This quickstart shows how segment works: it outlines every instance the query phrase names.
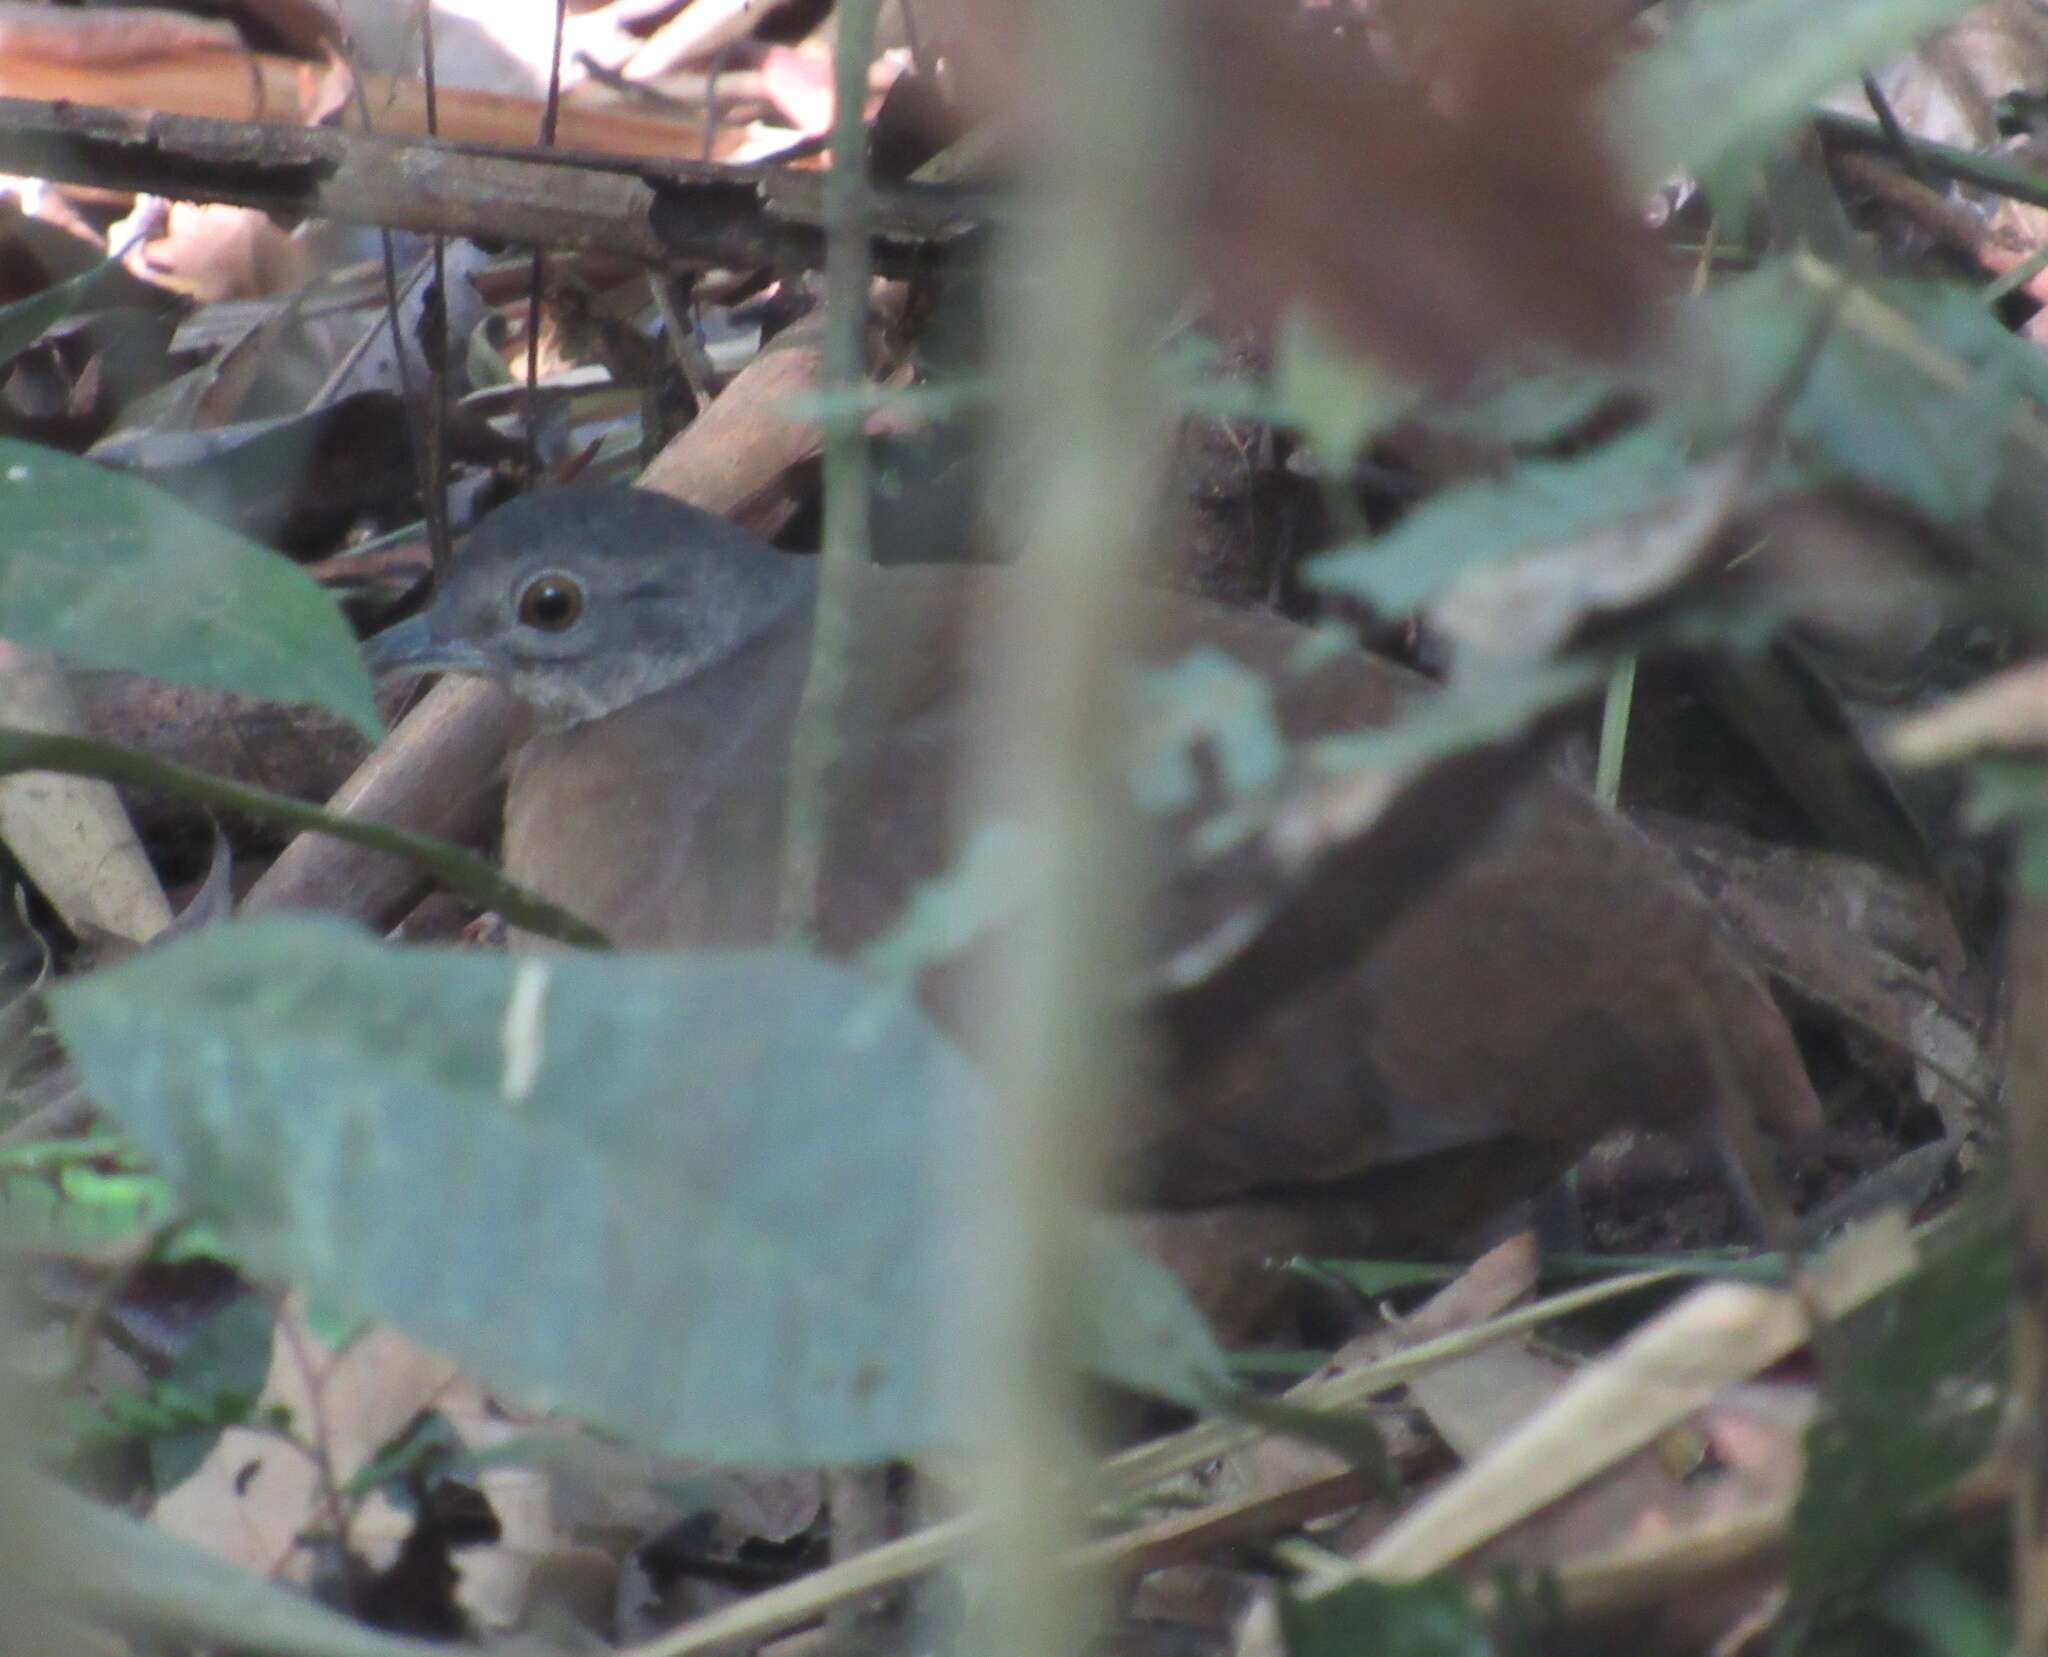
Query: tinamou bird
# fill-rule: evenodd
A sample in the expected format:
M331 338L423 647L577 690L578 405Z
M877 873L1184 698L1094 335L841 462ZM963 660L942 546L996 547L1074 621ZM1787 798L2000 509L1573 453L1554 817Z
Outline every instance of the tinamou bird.
M1817 1127L1820 1111L1788 1028L1756 975L1668 854L1570 782L1547 773L1528 783L1448 877L1430 887L1364 955L1217 1038L1108 1132L1118 1201L1230 1338L1260 1334L1287 1300L1272 1262L1298 1252L1354 1252L1390 1237L1445 1247L1494 1206L1551 1178L1618 1127L1697 1131L1730 1099L1778 1130ZM816 562L772 548L729 522L647 491L604 485L527 497L495 511L468 538L426 610L371 642L380 670L443 670L495 679L532 707L535 728L511 760L503 845L507 874L631 947L750 946L776 938L784 805L817 594ZM972 827L957 783L973 737L972 617L1010 588L1001 570L899 566L866 570L855 588L857 659L840 718L816 939L832 955L853 956L897 921L919 884L951 868ZM1263 677L1290 743L1388 724L1429 687L1416 674L1358 650L1330 653L1301 670L1302 628L1284 619L1164 591L1146 597L1137 643L1146 662L1168 665L1201 647ZM1161 879L1155 942L1162 951L1223 901L1214 882ZM1156 819L1155 869L1186 869L1206 811ZM926 1003L972 1046L948 972L925 980Z

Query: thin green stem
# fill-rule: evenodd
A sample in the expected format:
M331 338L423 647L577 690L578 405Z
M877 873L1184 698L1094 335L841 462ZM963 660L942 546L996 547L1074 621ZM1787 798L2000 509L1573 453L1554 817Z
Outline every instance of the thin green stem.
M815 929L830 834L831 781L840 746L840 729L855 642L853 590L870 561L867 453L862 415L851 405L843 415L825 422L822 459L824 490L823 551L808 674L793 741L778 916L785 934L804 935ZM866 332L872 259L868 233L864 110L869 62L873 58L878 0L841 0L837 13L834 122L825 198L827 289L822 381L824 394L852 399L866 387Z
M1618 806L1638 658L1631 653L1615 666L1606 684L1595 784L1596 796L1610 809Z
M1160 0L1049 0L1028 10L1025 74L1047 113L1032 189L1007 249L1019 276L996 314L1009 397L995 513L1017 558L1016 599L987 633L988 703L977 795L995 815L1021 797L1043 890L1009 935L980 1000L982 1040L1000 1099L990 1165L977 1168L976 1346L967 1422L987 1517L983 1559L988 1585L971 1641L1007 1657L1071 1657L1098 1642L1096 1587L1067 1565L1086 1518L1090 1465L1079 1429L1076 1310L1086 1295L1079 1215L1098 1198L1106 1131L1133 1080L1119 994L1147 880L1123 777L1122 684L1136 622L1131 577L1150 528L1167 453L1168 415L1151 358L1181 215L1175 164L1188 97L1171 6Z
M490 862L458 846L388 826L351 819L292 798L94 739L0 727L0 775L37 770L93 778L122 787L145 789L194 802L214 810L236 812L298 831L326 834L353 844L404 858L427 870L448 890L483 907L495 909L510 924L557 941L590 947L605 947L607 940L596 928L506 879Z

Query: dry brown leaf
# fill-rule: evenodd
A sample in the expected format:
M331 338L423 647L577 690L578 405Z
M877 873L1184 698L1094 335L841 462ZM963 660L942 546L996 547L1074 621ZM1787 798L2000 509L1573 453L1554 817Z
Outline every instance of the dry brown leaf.
M1422 76L1407 79L1384 60L1359 15L1341 6L1299 12L1261 0L1227 0L1202 8L1195 42L1203 119L1196 218L1201 265L1229 306L1260 322L1302 301L1342 337L1415 378L1457 381L1488 360L1531 343L1618 358L1644 343L1656 290L1647 229L1622 188L1600 125L1598 95L1611 55L1587 7L1517 0L1467 4L1439 17Z
M1477 1462L1404 1514L1359 1561L1365 1571L1395 1580L1413 1580L1443 1567L1611 1466L1712 1402L1717 1393L1780 1360L1808 1339L1808 1303L1790 1291L1724 1281L1697 1288L1595 1363L1582 1368L1547 1405L1495 1443ZM1838 1316L1903 1278L1917 1258L1902 1217L1893 1214L1868 1223L1812 1262L1808 1282L1818 1305Z
M0 839L75 934L85 929L142 943L162 932L173 918L154 871L113 788L104 782L46 772L27 772L0 779ZM63 734L82 734L84 719L58 662L0 639L0 724Z
M59 9L46 4L0 4L0 56L37 59L54 64L108 66L147 63L171 53L195 49L236 49L242 43L232 22L203 20L166 8L130 7L100 7L87 10Z
M301 248L267 215L254 209L214 203L173 202L162 233L129 255L127 263L137 274L204 303L271 297L297 288L305 280L306 264Z
M310 63L301 66L298 72L298 99L301 118L306 125L346 124L346 117L352 113L359 83L348 62L337 53L330 53L317 65Z
M1991 1060L1982 1040L1985 986L1970 975L1968 956L1944 896L1932 886L1847 855L1761 842L1732 829L1657 813L1637 813L1637 822L1676 853L1691 877L1762 966L1806 1003L1836 1015L1861 1063L1890 1071L1936 1109L1952 1135L1974 1126L1992 1089ZM1872 1035L1885 1047L1863 1058Z
M1293 0L1210 0L1187 9L1194 153L1160 158L1161 180L1190 178L1195 271L1241 319L1264 324L1303 304L1343 338L1411 378L1456 383L1484 363L1529 346L1621 359L1650 343L1660 285L1650 231L1629 197L1609 149L1600 95L1618 37L1600 0L1485 0L1429 11L1429 38L1410 41L1397 62L1378 14L1350 4L1299 5ZM948 18L964 96L1029 138L1037 101L1026 81L1028 9L985 0L951 0L935 8Z
M322 1345L306 1325L302 1301L294 1296L280 1315L259 1413L279 1406L287 1411L295 1435L322 1445L335 1486L343 1485L422 1411L444 1406L458 1378L452 1364L420 1351L390 1331L370 1331L337 1355ZM153 1517L159 1526L214 1555L259 1573L308 1581L314 1561L304 1542L310 1532L324 1529L323 1482L314 1460L271 1434L239 1427L227 1429L198 1470L159 1501ZM353 1543L384 1542L392 1552L410 1524L387 1504L374 1504L350 1531Z
M693 0L650 35L621 70L626 79L638 82L653 80L685 65L707 61L722 49L743 40L756 25L764 8L758 0Z
M828 57L802 48L777 45L766 48L760 68L764 92L794 128L805 135L821 135L832 127L834 100L833 68Z
M1893 758L1907 765L1934 765L1989 752L2038 750L2048 745L2048 661L2033 661L2002 671L1941 704L1892 728L1886 745Z

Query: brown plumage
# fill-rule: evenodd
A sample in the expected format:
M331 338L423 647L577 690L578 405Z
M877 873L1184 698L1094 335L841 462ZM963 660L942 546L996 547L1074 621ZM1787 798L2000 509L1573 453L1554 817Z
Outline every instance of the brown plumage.
M1368 957L1208 1047L1201 1066L1143 1101L1113 1140L1124 1199L1148 1209L1202 1213L1151 1227L1163 1257L1221 1259L1195 1286L1234 1334L1256 1327L1265 1252L1363 1244L1375 1230L1447 1240L1489 1200L1558 1172L1606 1133L1628 1123L1682 1130L1704 1122L1732 1086L1769 1125L1815 1126L1819 1110L1781 1016L1708 910L1664 852L1568 783L1546 778L1527 788L1456 872L1420 900ZM636 491L583 489L513 504L479 529L423 621L386 637L385 663L492 673L537 705L544 725L514 756L504 837L507 872L631 947L759 944L774 937L785 774L808 659L810 568L689 507ZM1005 592L1000 571L876 569L859 585L859 662L846 706L819 925L825 949L849 956L889 927L918 883L948 868L966 828L955 790L969 726L968 612ZM1405 671L1359 652L1337 653L1306 676L1289 671L1303 634L1287 621L1163 592L1148 601L1140 652L1163 665L1198 647L1222 652L1274 683L1282 727L1295 740L1387 724L1424 686ZM1164 886L1182 906L1157 918L1161 948L1210 923L1233 894L1195 880ZM1156 824L1161 867L1185 866L1197 812ZM581 598L574 619L551 631L534 595L566 579ZM923 986L940 1018L954 1022L953 976L938 971ZM1247 1232L1218 1225L1218 1207L1256 1219Z

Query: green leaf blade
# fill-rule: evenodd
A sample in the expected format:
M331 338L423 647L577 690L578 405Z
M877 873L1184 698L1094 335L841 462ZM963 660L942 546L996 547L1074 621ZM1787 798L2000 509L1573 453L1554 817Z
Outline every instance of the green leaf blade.
M26 298L0 307L0 366L8 363L40 338L49 329L93 300L102 281L122 267L117 259L109 259Z
M213 929L67 985L52 997L53 1018L91 1090L243 1259L351 1311L395 1324L530 1404L564 1406L671 1453L755 1464L873 1461L945 1440L955 1391L940 1362L942 1321L963 1315L952 1179L978 1161L989 1105L977 1074L906 1001L879 1006L871 985L846 969L794 952L522 957L386 948L337 922L276 916ZM1222 1358L1176 1288L1142 1272L1108 1270L1091 1361L1134 1383L1190 1400L1224 1377Z
M0 439L0 602L0 636L89 666L130 671L179 682L330 709L373 738L382 733L370 681L349 626L330 596L290 562L132 478L52 449Z

